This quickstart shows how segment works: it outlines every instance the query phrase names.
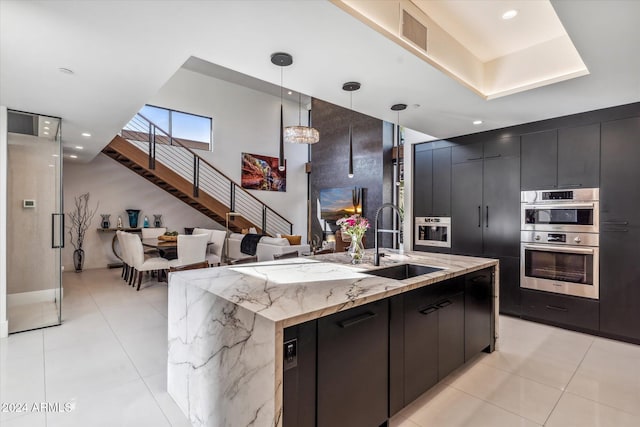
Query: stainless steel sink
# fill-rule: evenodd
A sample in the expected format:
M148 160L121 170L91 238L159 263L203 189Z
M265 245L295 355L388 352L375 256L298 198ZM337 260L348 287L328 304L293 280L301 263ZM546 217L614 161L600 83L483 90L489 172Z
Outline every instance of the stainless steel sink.
M367 271L366 274L369 274L392 279L401 280L418 276L423 275L442 270L442 268L433 267L413 264L399 264L401 265L396 265L379 269Z

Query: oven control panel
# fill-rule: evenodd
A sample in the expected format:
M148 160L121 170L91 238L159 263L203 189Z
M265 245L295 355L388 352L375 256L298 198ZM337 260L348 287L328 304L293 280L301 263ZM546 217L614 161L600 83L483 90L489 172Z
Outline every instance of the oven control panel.
M599 247L599 235L594 233L561 233L547 232L525 231L521 231L521 243L531 243L554 244L578 246L588 246Z

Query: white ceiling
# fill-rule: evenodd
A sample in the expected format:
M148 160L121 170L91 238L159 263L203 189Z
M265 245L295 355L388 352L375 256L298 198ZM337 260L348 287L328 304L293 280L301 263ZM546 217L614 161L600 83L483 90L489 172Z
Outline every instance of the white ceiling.
M550 2L545 0L450 0L444 1L422 0L411 0L415 4L472 53L483 63L566 35L565 31ZM514 19L502 20L502 14L509 10L515 10L519 13Z
M348 108L349 96L341 89L344 81L360 81L363 87L352 97L354 110L388 121L396 121L396 114L388 108L398 102L411 106L401 114L402 125L438 137L449 137L601 108L640 101L640 58L638 54L640 2L631 0L552 1L553 7L591 74L582 77L487 101L327 1L256 0L252 1L143 1L113 2L106 0L82 1L29 1L1 0L0 5L0 104L13 109L62 117L63 140L70 154L78 144L86 147L79 154L79 160L89 161L191 56L225 67L278 86L281 71L269 61L272 52L283 51L293 54L294 64L286 70L286 87ZM57 71L60 66L74 70L73 76ZM478 127L471 124L478 118L485 122ZM81 132L91 132L91 137L82 137Z

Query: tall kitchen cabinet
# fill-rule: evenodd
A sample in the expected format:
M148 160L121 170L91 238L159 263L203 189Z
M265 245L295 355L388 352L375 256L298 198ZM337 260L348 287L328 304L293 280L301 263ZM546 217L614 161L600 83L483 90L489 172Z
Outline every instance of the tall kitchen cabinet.
M637 258L640 247L640 170L637 163L640 158L640 116L602 123L601 146L600 223L600 331L604 333L640 341L640 263Z
M574 188L597 188L599 184L600 123L587 125L549 130L522 135L521 150L522 163L521 178L521 184L522 190L540 190Z
M451 162L452 148L448 147L432 149L429 144L414 145L414 188L413 193L414 217L451 217ZM425 249L435 252L450 252L450 248L436 247L429 247L416 245L417 250Z
M457 254L498 258L500 262L500 312L516 315L520 314L519 260L520 234L520 136L512 136L493 139L452 148L451 210L452 216L452 252Z

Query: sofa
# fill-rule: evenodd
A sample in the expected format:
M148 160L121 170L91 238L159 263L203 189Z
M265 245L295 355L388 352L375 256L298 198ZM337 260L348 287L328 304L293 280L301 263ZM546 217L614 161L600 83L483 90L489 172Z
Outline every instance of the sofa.
M263 236L257 245L256 250L257 261L273 261L273 254L281 254L294 251L297 251L299 255L310 252L310 246L307 244L291 245L288 239L276 237ZM250 255L242 253L240 248L244 234L236 233L231 233L228 239L229 258L234 259L249 257Z

